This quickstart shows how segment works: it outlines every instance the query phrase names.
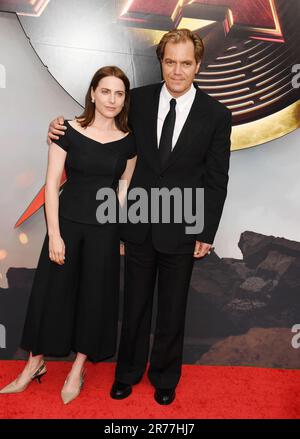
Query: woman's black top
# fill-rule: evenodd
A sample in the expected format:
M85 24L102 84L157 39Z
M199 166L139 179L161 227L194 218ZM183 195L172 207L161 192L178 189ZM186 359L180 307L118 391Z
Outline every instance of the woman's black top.
M134 157L136 153L135 139L133 134L130 133L120 140L104 143L91 139L78 131L74 128L66 121L67 128L64 135L61 136L53 142L59 146L67 152L65 167L67 179L59 199L59 215L68 219L78 222L99 225L96 215L97 209L102 202L96 199L97 191L102 188L111 188L115 191L118 186L119 179L125 170L127 160Z

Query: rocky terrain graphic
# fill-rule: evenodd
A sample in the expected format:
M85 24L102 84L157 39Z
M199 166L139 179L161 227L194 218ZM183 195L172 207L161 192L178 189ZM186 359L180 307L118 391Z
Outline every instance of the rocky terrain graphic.
M293 347L291 342L293 335L291 329L296 324L300 324L300 243L282 238L264 235L245 230L241 235L238 244L244 259L221 258L214 252L204 259L195 262L191 284L186 319L184 362L192 364L247 365L267 367L277 367L296 368L300 367L300 349ZM0 349L0 358L24 358L26 354L17 348L21 336L25 314L35 270L24 268L10 268L7 273L8 289L0 289L0 323L6 327L6 349ZM123 263L121 276L123 279Z

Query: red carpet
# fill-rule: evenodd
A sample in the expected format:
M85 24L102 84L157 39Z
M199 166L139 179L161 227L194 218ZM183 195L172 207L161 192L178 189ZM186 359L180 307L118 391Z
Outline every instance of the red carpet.
M200 366L184 365L180 383L177 388L177 399L169 406L160 406L153 400L153 388L145 375L141 383L133 387L133 392L127 399L118 401L111 399L109 393L114 375L114 364L110 363L87 364L86 382L79 397L65 407L60 398L60 391L70 367L70 363L47 361L48 372L42 379L42 385L34 381L23 393L11 395L0 395L0 419L30 419L34 418L51 419L83 418L126 419L165 419L203 419L207 418L226 419L300 419L300 371L241 367ZM24 367L25 361L0 361L0 389L15 378Z

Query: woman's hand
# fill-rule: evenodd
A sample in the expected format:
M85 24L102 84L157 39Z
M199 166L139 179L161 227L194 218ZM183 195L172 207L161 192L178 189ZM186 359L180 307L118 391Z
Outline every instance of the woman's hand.
M125 256L125 247L123 242L120 242L120 254L121 256Z
M57 236L53 236L49 237L49 256L50 260L60 265L64 265L65 255L65 245L63 239L58 234Z

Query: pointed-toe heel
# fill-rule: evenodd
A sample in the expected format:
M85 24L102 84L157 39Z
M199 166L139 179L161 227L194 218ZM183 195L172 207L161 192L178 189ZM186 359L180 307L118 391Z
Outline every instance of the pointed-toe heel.
M69 392L71 391L67 391L64 389L66 384L68 380L68 378L65 380L64 385L61 391L61 396L62 400L65 405L69 403L79 396L79 395L84 384L84 381L86 373L86 369L84 369L84 370L81 374L80 378L80 382L78 387L76 390Z
M46 374L47 371L46 366L44 360L41 365L39 367L34 373L28 380L27 382L22 385L18 384L17 381L20 375L17 378L2 389L0 390L0 394L5 394L18 393L23 392L27 388L29 384L35 380L37 380L39 384L40 382L41 384L41 377Z

